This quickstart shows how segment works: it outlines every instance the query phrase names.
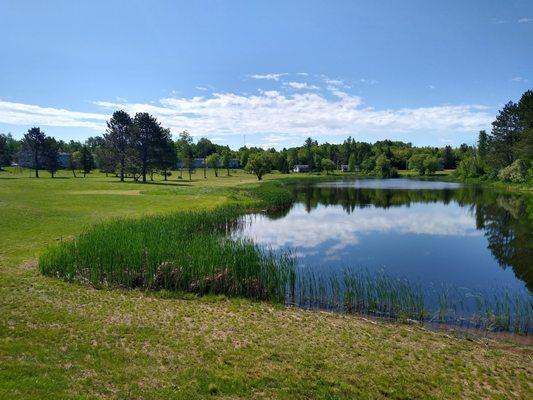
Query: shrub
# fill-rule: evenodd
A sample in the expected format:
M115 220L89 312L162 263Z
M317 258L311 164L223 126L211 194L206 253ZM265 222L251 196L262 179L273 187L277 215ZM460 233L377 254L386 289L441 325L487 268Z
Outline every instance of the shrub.
M440 162L436 157L428 156L424 159L423 163L423 167L425 171L425 173L430 174L434 174L440 167Z
M457 168L456 173L463 178L474 178L483 175L484 171L482 164L476 156L471 155L466 157L462 159Z
M425 158L426 160L426 155L422 154L413 154L415 155L411 156L408 162L408 167L409 169L417 171L420 175L424 175L426 171L424 164Z
M378 176L382 178L388 178L397 176L397 172L396 168L392 168L390 160L383 154L380 154L376 159L375 164L374 173Z
M528 164L523 160L515 160L512 164L500 170L497 177L501 180L516 183L523 183L527 181L528 175Z

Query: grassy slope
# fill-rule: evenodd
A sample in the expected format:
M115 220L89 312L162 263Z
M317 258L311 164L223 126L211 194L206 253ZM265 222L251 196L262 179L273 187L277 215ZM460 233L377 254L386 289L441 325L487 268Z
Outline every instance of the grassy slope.
M228 187L254 181L252 176L239 174L235 177L203 180L199 171L193 183L157 185L122 184L97 174L85 179L33 179L0 172L0 399L33 398L210 398L210 389L222 398L462 398L527 398L532 396L533 350L529 347L485 339L468 340L431 332L418 327L370 322L362 318L284 308L240 299L175 297L137 291L100 291L41 276L36 269L35 257L46 244L58 238L78 234L84 227L107 218L215 206L223 203L230 194Z

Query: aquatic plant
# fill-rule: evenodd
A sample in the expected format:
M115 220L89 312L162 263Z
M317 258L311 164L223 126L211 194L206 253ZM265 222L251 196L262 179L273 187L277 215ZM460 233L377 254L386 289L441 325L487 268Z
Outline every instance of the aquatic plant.
M289 304L312 309L322 309L376 316L394 320L413 320L435 324L457 325L462 327L486 329L493 331L508 331L521 334L533 334L533 298L528 292L518 292L505 289L492 289L489 294L472 291L465 288L460 289L449 285L427 288L422 288L420 284L411 282L405 278L396 277L382 271L372 272L368 270L349 268L339 272L324 274L302 268L297 270L298 274L295 292L286 300Z
M39 265L42 273L74 281L86 282L98 287L104 286L115 287L119 286L192 292L200 294L214 293L277 301L283 301L293 260L290 255L283 254L279 255L259 247L249 240L228 239L227 233L237 222L244 209L236 206L227 206L208 211L174 213L169 215L144 217L139 219L122 219L95 226L74 240L60 242L47 248L40 256Z

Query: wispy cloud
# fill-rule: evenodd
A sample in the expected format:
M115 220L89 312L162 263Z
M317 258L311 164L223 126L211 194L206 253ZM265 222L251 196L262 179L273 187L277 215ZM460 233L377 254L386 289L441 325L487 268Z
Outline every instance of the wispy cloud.
M510 79L512 82L527 83L529 82L529 80L523 77L519 76L516 76Z
M521 23L529 23L533 22L533 18L521 18L516 22Z
M196 86L195 88L198 90L203 91L207 91L208 89L207 87L201 86Z
M474 132L487 127L494 117L487 107L476 105L447 105L428 107L377 110L364 105L362 98L344 92L332 85L333 98L310 92L287 95L276 91L264 91L252 96L233 93L214 93L207 96L185 97L168 97L160 99L154 103L134 103L115 101L96 101L96 105L102 109L101 113L80 112L28 104L0 101L0 124L84 127L102 132L105 128L105 122L114 110L123 109L132 114L143 111L151 113L176 134L185 129L193 134L219 138L239 134L255 134L266 135L265 144L278 145L286 138L300 138L310 136L328 136L335 137L358 134L379 138L385 136L393 138L401 134L424 133L424 137L440 138L443 131L447 134Z
M379 83L379 81L374 79L369 79L363 78L359 80L359 84L360 83L368 85L374 85Z
M284 82L283 85L286 86L296 89L303 90L301 89L312 90L320 90L320 88L319 87L315 85L311 85L305 82L296 82L292 81L290 82Z
M431 90L434 90L436 87L434 85L430 84L426 86L428 87L427 88Z
M296 75L303 76L308 76L310 75L306 72L297 72Z
M270 73L268 74L258 74L248 75L248 77L255 79L266 80L270 80L279 81L280 78L289 74L287 73Z
M491 23L497 25L505 24L509 21L505 20L496 18L493 18L491 21Z

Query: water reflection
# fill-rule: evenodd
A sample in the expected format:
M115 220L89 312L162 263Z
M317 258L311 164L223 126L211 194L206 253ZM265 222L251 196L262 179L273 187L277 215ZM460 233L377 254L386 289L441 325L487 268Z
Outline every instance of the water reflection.
M530 197L484 189L478 186L463 186L453 183L413 181L409 180L362 180L358 181L295 185L292 189L296 202L292 208L275 215L252 215L240 234L275 249L293 249L298 256L300 265L321 270L357 266L369 268L385 268L390 272L419 281L426 285L448 283L480 289L501 285L517 288L526 286L533 292L533 203Z

